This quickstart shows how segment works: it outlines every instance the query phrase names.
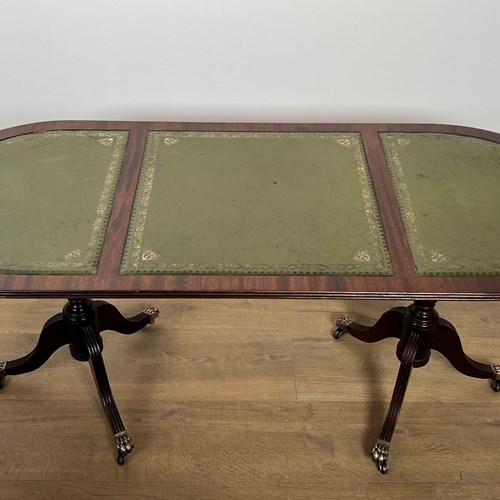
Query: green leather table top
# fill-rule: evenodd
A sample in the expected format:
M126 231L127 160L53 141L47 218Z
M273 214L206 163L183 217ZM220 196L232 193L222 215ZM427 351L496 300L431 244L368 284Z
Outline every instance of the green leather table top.
M154 122L81 122L37 123L0 131L0 296L110 297L115 296L246 296L353 298L500 298L500 133L444 125L352 124L210 124Z
M121 273L244 274L388 274L392 272L373 189L359 134L221 133L187 132L151 132L144 161Z
M74 274L92 274L96 272L121 165L128 134L124 132L76 131L64 131L25 135L0 142L0 273L52 274L65 273Z
M500 145L492 142L479 139L448 134L404 133L386 133L381 136L387 159L417 271L422 275L500 275Z

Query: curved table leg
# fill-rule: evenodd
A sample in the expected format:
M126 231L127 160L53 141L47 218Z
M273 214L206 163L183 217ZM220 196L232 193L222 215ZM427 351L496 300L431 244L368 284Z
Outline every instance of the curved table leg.
M14 375L21 374L33 371L40 367L61 347L70 343L71 339L70 335L60 313L46 322L42 330L36 346L29 354L15 360L0 363L0 388L3 387L4 380L6 375Z
M97 323L99 331L112 330L124 334L132 334L142 329L149 324L153 324L159 315L158 309L152 307L145 310L137 315L130 318L125 318L115 306L105 301L97 300L95 302Z
M384 474L388 473L388 456L390 444L397 422L404 399L407 386L412 370L415 359L420 338L420 334L415 331L411 331L404 348L395 386L388 411L379 438L372 451L371 455L380 472Z
M500 392L500 365L487 364L475 361L466 355L463 349L459 335L454 326L446 320L440 319L436 332L431 341L431 348L439 352L444 355L456 370L465 375L476 378L487 379L491 379L493 391Z
M102 406L115 438L118 453L117 460L118 464L123 465L125 462L127 454L131 452L134 446L131 439L126 431L115 402L112 393L101 352L100 346L93 328L89 324L81 327L84 338L84 342L87 347L89 355L88 359L100 398Z
M376 324L370 327L359 324L346 317L342 317L338 319L336 324L337 328L333 334L334 339L338 339L346 333L350 334L357 339L369 343L373 343L391 337L400 338L403 328L403 319L406 309L403 307L396 307L384 313L376 323Z

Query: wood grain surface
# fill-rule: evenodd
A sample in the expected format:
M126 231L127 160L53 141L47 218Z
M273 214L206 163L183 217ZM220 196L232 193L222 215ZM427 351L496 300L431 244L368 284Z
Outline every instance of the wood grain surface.
M395 338L368 345L347 336L336 342L330 336L337 315L346 313L358 322L373 323L387 308L407 303L380 301L160 299L111 301L130 316L152 304L162 311L157 323L130 337L105 331L103 353L113 391L124 422L136 445L125 466L115 465L112 439L103 416L88 364L73 360L65 347L34 373L8 377L0 396L0 498L69 499L109 498L132 499L379 499L495 499L500 497L500 483L497 472L500 455L500 395L490 390L487 381L468 378L457 373L439 353L434 353L428 366L414 370L391 449L389 475L380 475L368 456L384 420L398 367ZM496 303L438 303L439 315L453 322L460 333L466 352L481 362L500 362L500 305ZM0 359L13 359L32 349L43 323L65 303L61 300L3 300L0 312Z

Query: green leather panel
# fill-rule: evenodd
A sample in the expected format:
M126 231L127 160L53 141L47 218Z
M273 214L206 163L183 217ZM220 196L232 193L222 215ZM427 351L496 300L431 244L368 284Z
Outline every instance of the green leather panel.
M500 270L500 145L489 141L464 136L427 133L382 133L381 137L398 199L417 272L421 275L484 275L499 276Z
M91 131L60 131L25 135L0 142L0 273L39 274L92 274L96 272L125 149L129 132Z
M141 273L192 274L335 274L390 275L392 270L359 134L320 133L254 133L150 132L121 271L125 274Z

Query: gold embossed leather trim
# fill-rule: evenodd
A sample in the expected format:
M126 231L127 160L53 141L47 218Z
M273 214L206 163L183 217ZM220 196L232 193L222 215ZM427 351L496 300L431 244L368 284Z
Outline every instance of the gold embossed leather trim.
M359 133L266 133L226 132L150 132L121 268L121 274L332 274L391 275L392 270L368 169Z
M0 235L0 272L22 274L95 274L96 272L128 137L128 132L109 131L56 131L24 135L0 142Z

